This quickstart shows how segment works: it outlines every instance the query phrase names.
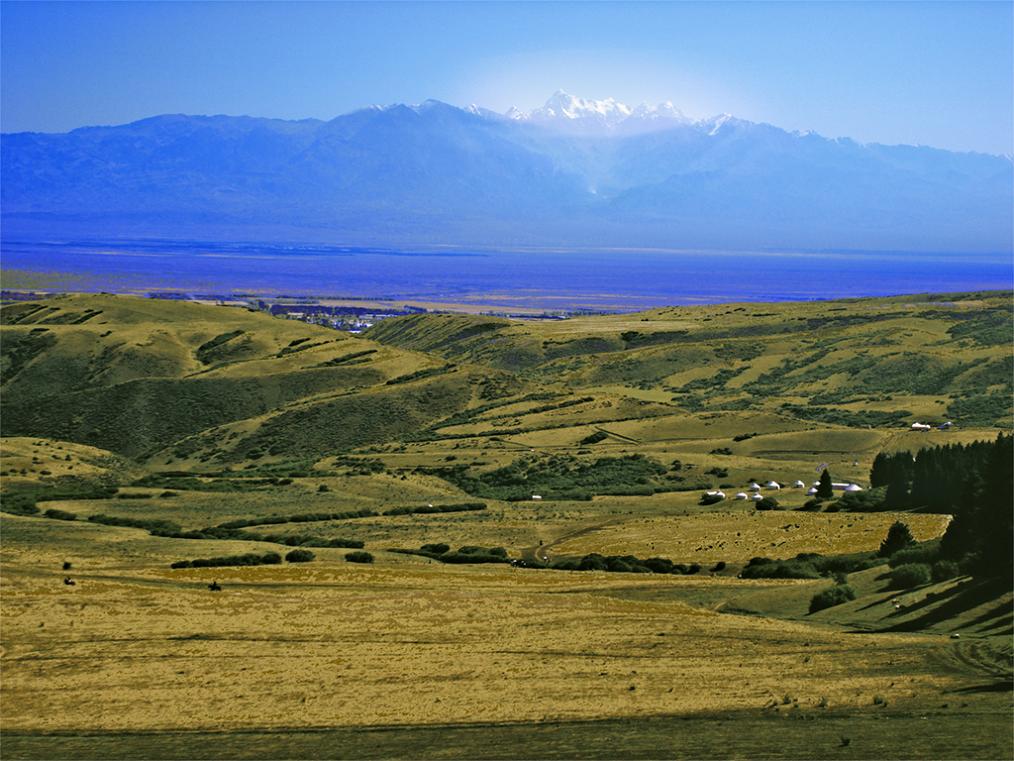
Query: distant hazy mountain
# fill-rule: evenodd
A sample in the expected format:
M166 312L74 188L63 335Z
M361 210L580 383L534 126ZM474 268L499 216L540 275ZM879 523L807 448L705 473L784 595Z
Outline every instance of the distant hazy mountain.
M168 115L112 127L87 127L64 134L15 133L2 135L2 205L5 237L198 237L309 240L355 245L457 245L461 246L839 248L939 251L1007 251L1011 249L1014 183L1011 158L917 147L877 145L791 132L725 115L695 122L669 103L631 107L613 100L588 101L558 91L538 110L501 115L473 106L463 110L437 101L364 109L328 121Z

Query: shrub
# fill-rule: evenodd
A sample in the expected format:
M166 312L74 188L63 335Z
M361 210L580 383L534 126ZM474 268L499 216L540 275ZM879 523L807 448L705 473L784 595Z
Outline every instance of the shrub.
M2 507L5 512L17 515L37 515L40 511L36 504L34 495L13 493L3 495L2 503Z
M759 564L753 564L753 562L742 570L741 577L748 579L767 578L790 579L815 579L820 578L820 574L812 564L793 560L785 561L771 561Z
M839 584L818 593L811 598L809 609L809 613L813 613L855 599L855 593L851 586L844 584Z
M328 485L326 484L320 484L317 489L318 493L322 493L329 492L330 490Z
M374 558L371 553L364 551L355 551L346 554L345 558L347 562L360 563L374 563Z
M922 563L912 563L899 566L890 573L891 587L897 589L905 589L923 585L929 583L932 577L930 565Z
M283 561L280 554L272 552L261 555L250 553L242 555L217 557L178 561L171 564L170 568L198 568L232 566L251 566L269 564L279 564Z
M450 551L450 546L445 543L431 543L429 544L425 544L420 547L420 551L424 553L430 553L436 555L441 555Z
M60 520L71 521L77 520L77 515L73 513L57 509L47 509L43 515L48 518Z
M725 561L718 561L710 570L713 572L719 572L725 569L727 565Z
M891 568L895 568L901 565L916 563L920 563L931 564L939 558L939 542L934 541L910 547L897 551L891 555L888 562Z
M814 498L806 501L799 510L804 511L811 512L814 511L820 511L822 506L822 500Z
M312 551L305 549L296 549L289 552L285 555L285 561L292 563L309 562L314 560L316 556Z
M931 577L934 582L942 582L960 575L960 570L958 564L952 561L944 560L939 560L932 564L931 571Z
M781 508L777 500L769 496L763 498L756 503L755 508L758 510L776 510Z
M699 505L706 506L716 504L723 501L725 498L717 494L704 494L699 501Z

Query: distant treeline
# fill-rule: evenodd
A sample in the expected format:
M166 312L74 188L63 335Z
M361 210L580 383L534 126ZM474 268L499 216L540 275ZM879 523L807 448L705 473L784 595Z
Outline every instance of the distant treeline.
M943 558L959 562L971 572L986 575L1011 575L1014 567L1014 438L1001 433L995 441L947 445L920 449L914 457L909 451L890 454L882 453L875 458L871 472L871 486L887 488L883 504L890 509L918 509L938 513L949 513L955 516L941 543L940 553Z

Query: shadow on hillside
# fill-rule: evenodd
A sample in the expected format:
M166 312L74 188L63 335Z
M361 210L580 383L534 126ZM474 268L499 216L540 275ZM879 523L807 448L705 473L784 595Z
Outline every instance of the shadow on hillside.
M886 632L907 632L916 631L957 618L966 612L997 599L1008 590L1003 580L993 579L980 580L970 579L959 584L942 594L930 596L919 602L908 606L893 615L909 616L915 611L926 609L925 614L879 629ZM963 627L981 624L993 617L1011 613L1010 605L1000 604L969 622L954 622Z
M999 680L994 682L957 689L951 692L958 694L970 694L1014 691L1014 681L1010 680Z

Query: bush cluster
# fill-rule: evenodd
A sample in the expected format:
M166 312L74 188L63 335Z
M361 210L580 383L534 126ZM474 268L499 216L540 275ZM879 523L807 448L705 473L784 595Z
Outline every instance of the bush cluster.
M307 562L313 561L316 556L312 551L304 549L296 549L289 552L285 555L285 560L290 563Z
M940 540L935 540L918 544L896 551L889 557L888 564L892 569L902 565L915 563L926 564L932 564L938 559L940 551Z
M931 565L931 575L933 582L941 582L959 576L961 572L959 564L953 561L947 560L939 560Z
M183 560L172 563L170 567L175 569L235 566L250 566L270 564L279 564L283 561L280 554L273 552L263 554L249 553L241 555L216 557L190 560Z
M481 511L486 509L486 504L479 502L471 502L467 503L461 503L442 505L409 506L393 508L383 511L382 515L391 516L413 514L430 514Z
M346 554L345 558L347 562L360 563L374 563L374 558L371 553L363 551L355 551Z
M237 519L220 524L215 528L236 529L262 525L277 525L287 523L312 522L334 520L346 520L370 517L376 517L378 513L372 510L365 509L354 511L332 512L318 512L287 515L275 515L246 519Z
M467 465L459 465L431 471L469 493L480 497L516 501L529 499L532 494L540 494L554 499L587 500L596 495L651 495L658 491L668 491L671 487L661 479L669 470L656 460L639 455L588 460L565 455L523 457L504 467L491 471L472 474Z
M455 564L471 564L504 563L510 562L506 549L502 547L485 548L477 546L463 546L452 553L447 543L433 543L424 545L417 550L405 549L391 549L392 552L424 556L444 563Z
M53 519L69 521L77 520L77 515L74 513L57 509L48 509L43 513L44 517Z
M931 581L932 577L931 567L924 563L911 563L897 566L890 574L891 587L895 589L906 589L927 584Z
M814 595L811 599L809 607L809 613L813 613L855 599L855 593L851 586L847 584L838 584Z
M824 556L814 553L801 553L792 559L778 560L762 557L753 557L739 575L743 578L815 579L823 577L855 572L876 566L881 562L871 553L858 553L834 556Z
M558 570L639 573L675 574L691 575L698 573L702 568L697 564L686 565L673 562L665 558L658 557L642 559L632 555L620 556L606 556L596 553L591 553L579 559L560 559L550 564L551 568Z

